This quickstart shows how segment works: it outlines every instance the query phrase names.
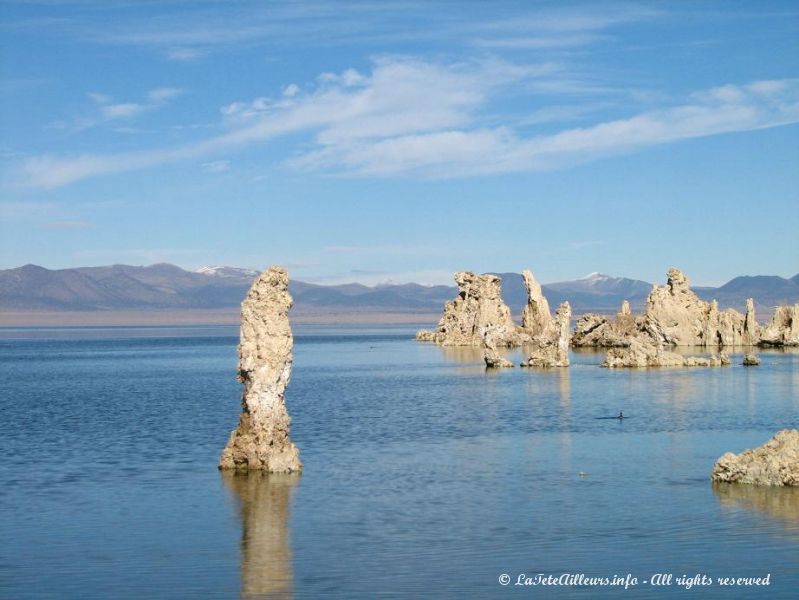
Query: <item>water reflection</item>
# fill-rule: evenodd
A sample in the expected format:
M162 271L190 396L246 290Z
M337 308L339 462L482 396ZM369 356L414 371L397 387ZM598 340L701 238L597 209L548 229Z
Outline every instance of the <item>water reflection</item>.
M241 550L241 597L248 599L262 599L273 598L290 599L293 595L293 572L288 521L290 501L293 490L299 480L299 475L283 475L239 474L220 472L225 484L238 500L242 525Z
M569 409L571 402L571 377L570 369L566 368L556 369L559 382L559 392L561 409Z
M468 363L475 362L483 363L483 349L478 347L464 346L439 346L442 354L446 360L454 362L464 362Z
M783 523L788 530L799 533L799 488L772 486L762 486L742 484L713 483L713 491L723 508L741 508L771 517Z

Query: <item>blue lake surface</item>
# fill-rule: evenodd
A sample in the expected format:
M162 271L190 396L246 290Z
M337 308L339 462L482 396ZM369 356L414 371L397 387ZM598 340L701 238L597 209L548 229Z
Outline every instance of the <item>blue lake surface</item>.
M605 370L600 353L572 353L572 367L554 370L512 369L486 373L479 353L418 343L402 328L351 331L295 327L295 363L286 399L305 470L301 476L235 477L218 473L215 464L240 412L240 387L236 382L236 328L181 328L2 330L0 338L0 598L292 598L728 597L795 598L799 583L799 490L711 485L708 474L722 453L761 445L778 430L799 425L799 352L762 351L760 367L744 368L738 353L727 368ZM661 586L644 583L657 574L721 577L770 577L769 587ZM637 586L515 586L518 576L567 574L638 579ZM631 418L623 422L597 419L622 411ZM511 585L499 584L501 574L509 574ZM521 351L508 356L520 363Z

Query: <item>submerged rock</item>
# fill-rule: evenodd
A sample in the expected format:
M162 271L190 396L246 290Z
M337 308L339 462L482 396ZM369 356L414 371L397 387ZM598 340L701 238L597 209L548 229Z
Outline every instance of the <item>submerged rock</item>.
M729 452L720 457L714 466L711 477L713 481L762 485L787 486L799 486L799 429L787 429L779 432L770 440L761 447L747 450L738 455Z
M765 327L761 330L759 344L762 346L795 346L799 345L799 303L792 306L780 306L776 308L773 317Z
M628 347L610 349L607 354L602 366L608 368L676 367L701 367L726 366L730 364L730 360L727 354L723 352L719 355L712 355L708 357L684 356L680 354L663 349L662 345L654 344L645 338L632 338Z
M219 469L256 470L271 472L290 472L302 470L298 449L289 439L290 418L285 407L284 393L291 377L293 338L288 316L293 301L288 291L288 274L284 268L273 266L256 279L242 304L239 352L238 379L243 384L242 411L237 429L233 431L220 459Z
M743 363L742 361L743 366L756 366L760 364L760 359L754 354L748 353L744 356Z
M709 303L702 300L690 289L689 280L680 270L673 268L668 272L668 278L665 286L654 286L647 299L645 314L639 325L639 329L656 343L680 346L728 346L744 344L744 316L731 308L720 312L716 301Z
M532 342L534 347L527 359L521 366L526 367L543 367L547 368L558 367L566 367L570 365L568 352L569 348L571 308L568 302L564 302L558 308L554 321L554 334L537 336Z
M529 339L513 322L509 308L503 301L501 295L501 278L492 274L477 275L471 272L459 272L454 275L458 288L458 296L445 304L443 315L434 331L421 330L415 335L418 341L430 341L447 346L480 346L484 344L483 333L488 329L492 330L496 346L517 346Z

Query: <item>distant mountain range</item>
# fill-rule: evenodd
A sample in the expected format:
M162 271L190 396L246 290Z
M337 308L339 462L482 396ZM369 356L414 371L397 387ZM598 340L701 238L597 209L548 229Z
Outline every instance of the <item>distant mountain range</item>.
M0 311L85 311L231 308L239 305L257 272L233 267L205 267L192 272L167 263L141 267L122 265L51 270L32 265L0 271ZM445 301L455 297L456 286L425 286L413 283L367 286L355 283L338 285L320 285L293 280L289 286L295 301L295 314L313 314L358 312L417 313L439 313ZM553 283L541 286L553 309L562 301L568 300L576 313L589 312L615 312L626 298L635 310L641 310L652 285L642 281L593 273L578 280ZM699 287L694 290L704 299L717 299L722 307L744 308L745 298L753 297L762 310L776 305L799 302L799 274L789 279L773 276L739 276L717 288ZM521 274L498 273L503 282L503 297L514 313L518 314L527 301Z

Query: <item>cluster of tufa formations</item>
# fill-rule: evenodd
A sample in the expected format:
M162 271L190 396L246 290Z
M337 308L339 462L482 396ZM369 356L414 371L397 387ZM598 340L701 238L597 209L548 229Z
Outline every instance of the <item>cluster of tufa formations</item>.
M288 316L293 301L288 291L288 273L282 267L271 267L255 280L242 304L239 352L238 379L243 384L242 411L237 429L233 431L220 459L219 469L252 470L288 473L302 470L298 449L289 439L290 418L285 407L284 393L290 379L292 364L293 338Z
M720 457L714 466L711 477L712 481L721 482L777 486L799 486L799 429L787 429L779 432L770 440L761 447L747 450L737 455L729 452Z
M715 301L710 303L700 300L690 288L688 279L679 269L669 269L666 286L655 286L648 297L644 317L640 325L641 331L657 343L679 346L734 346L744 344L744 316L731 308L720 312Z
M636 322L630 308L629 302L625 300L614 321L604 316L590 313L581 316L577 321L571 342L574 347L623 347L629 345L629 340L636 332Z
M690 290L687 278L678 269L670 269L666 286L652 288L644 314L635 319L626 300L614 320L596 315L585 315L578 320L574 333L570 334L571 307L567 301L560 305L553 319L538 283L529 270L522 273L529 298L522 314L522 326L515 325L501 295L500 277L461 271L454 276L459 288L458 298L447 303L436 331L419 331L416 339L454 346L482 346L487 369L515 366L499 354L498 347L528 346L531 352L521 367L569 367L569 345L608 347L604 367L722 366L731 364L725 352L707 358L686 356L667 350L665 346L799 345L799 305L778 307L771 321L761 330L756 321L753 301L748 299L746 316L733 310L719 311L716 303L703 302ZM240 419L220 457L219 468L231 472L290 473L302 470L298 449L289 439L290 418L286 409L284 395L292 370L293 337L288 316L292 305L286 269L272 266L254 281L241 307L238 379L244 385ZM715 463L711 477L712 481L777 486L799 486L799 430L786 428L762 446L739 454L726 453ZM239 481L235 477L230 482L243 490L257 490L258 479ZM745 355L743 365L758 365L760 360L752 353ZM261 589L262 580L256 573L254 588ZM271 547L273 538L263 537L264 547Z
M691 290L689 280L680 270L673 268L668 271L666 285L654 286L648 297L644 313L637 317L632 314L629 303L625 300L615 318L594 314L583 314L577 321L573 333L569 335L571 310L567 302L561 305L553 318L540 285L529 270L522 272L528 298L522 314L521 326L514 324L508 307L502 300L500 278L493 274L477 275L471 272L457 272L455 278L459 293L456 299L446 303L443 315L434 331L420 330L415 337L420 341L431 341L444 346L476 346L484 348L486 366L490 368L513 366L496 350L501 347L531 346L532 351L522 366L549 367L569 366L568 347L610 348L603 367L724 366L730 362L725 352L707 357L683 356L667 349L672 347L689 346L716 348L739 346L799 346L799 305L778 307L771 321L763 329L757 324L753 299L748 299L746 314L730 309L720 310L716 301L704 302ZM746 364L754 364L750 357Z
M420 330L415 337L420 341L430 341L446 346L484 346L486 333L490 330L493 345L508 347L520 345L530 339L521 329L513 323L509 307L501 300L501 278L491 274L477 275L471 272L457 272L454 278L458 288L458 296L445 304L443 315L434 331Z
M563 302L556 312L555 319L551 321L551 325L546 332L533 338L532 351L527 359L521 366L526 367L541 367L548 368L569 366L569 354L571 308L568 302Z

